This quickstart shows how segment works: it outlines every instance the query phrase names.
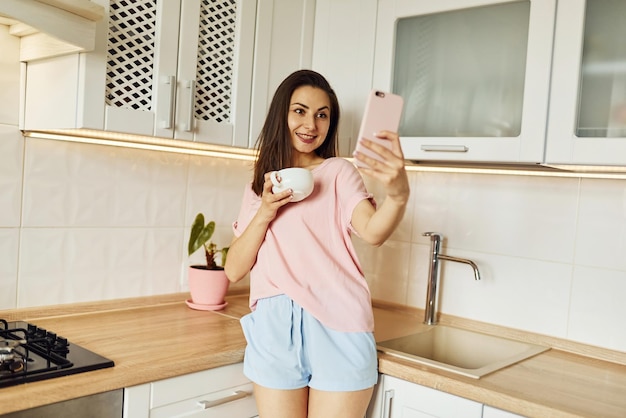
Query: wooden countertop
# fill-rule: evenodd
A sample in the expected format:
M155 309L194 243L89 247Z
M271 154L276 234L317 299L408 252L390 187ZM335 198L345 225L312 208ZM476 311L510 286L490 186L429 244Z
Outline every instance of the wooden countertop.
M238 320L216 313L189 309L184 302L184 297L177 302L167 303L129 309L117 309L81 314L64 315L45 318L22 318L65 337L72 343L82 346L114 361L115 367L4 388L0 388L0 414L149 382L239 362L243 360L245 341Z
M116 367L0 389L0 414L149 382L242 361L245 342L238 320L249 311L245 294L227 296L229 304L222 312L191 311L184 303L185 294L148 298L57 307L46 309L27 309L0 312L0 318L11 320L26 320L64 336L75 343L113 360ZM382 354L378 357L380 372L526 416L546 418L602 417L607 418L622 418L626 416L626 366L573 353L554 349L476 380L414 364ZM423 327L415 314L407 311L377 307L375 311L377 341L413 333Z

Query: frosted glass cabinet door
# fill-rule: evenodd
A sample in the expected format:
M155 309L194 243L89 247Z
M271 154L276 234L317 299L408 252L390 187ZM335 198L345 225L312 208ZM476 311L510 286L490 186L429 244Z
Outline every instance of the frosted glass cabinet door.
M378 11L378 25L374 72L374 88L393 91L405 98L405 109L400 129L405 158L415 160L495 161L539 163L543 161L545 130L548 101L552 38L556 0L497 1L493 0L380 0Z
M558 11L555 38L553 72L546 153L546 163L604 165L626 165L626 2L619 0L568 0L567 7L560 7Z

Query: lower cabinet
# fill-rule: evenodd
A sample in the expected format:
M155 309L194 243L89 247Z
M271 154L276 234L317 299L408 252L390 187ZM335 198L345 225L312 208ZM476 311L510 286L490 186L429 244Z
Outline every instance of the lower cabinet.
M524 418L519 415L497 409L471 400L386 375L381 375L367 413L367 418L502 418Z
M460 417L469 418L481 418L483 404L406 381L386 375L382 375L376 390L373 401L374 406L370 408L368 418L456 418Z
M131 387L124 389L124 418L166 418L189 417L218 418L252 418L257 416L257 411L253 393L252 383L243 375L243 367L242 363L226 366Z

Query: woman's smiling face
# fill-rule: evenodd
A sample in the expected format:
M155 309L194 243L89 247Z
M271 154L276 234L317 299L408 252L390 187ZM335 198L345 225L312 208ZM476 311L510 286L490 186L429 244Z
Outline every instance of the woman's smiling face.
M293 93L291 97L287 121L289 130L291 135L291 140L294 151L294 158L299 158L296 154L311 154L325 141L330 125L330 101L326 92L321 89L310 86L303 86L296 89Z

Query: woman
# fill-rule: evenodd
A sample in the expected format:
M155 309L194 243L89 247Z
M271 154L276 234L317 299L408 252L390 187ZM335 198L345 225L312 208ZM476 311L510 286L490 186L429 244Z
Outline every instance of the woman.
M377 362L370 294L350 238L352 231L370 244L381 245L391 234L403 216L409 196L409 187L398 135L384 130L377 135L391 142L391 150L368 141L363 144L382 158L380 162L359 153L353 157L371 167L360 171L383 183L388 194L378 209L365 187L358 170L347 160L335 157L339 116L339 107L336 95L324 77L310 70L299 70L288 76L277 88L258 142L259 153L251 185L246 186L239 216L233 226L235 237L230 248L225 270L229 279L235 283L250 272L250 305L253 312L242 318L241 322L247 342L243 372L255 383L255 395L260 416L267 418L347 418L364 416L377 378ZM292 190L273 194L270 173L287 167L302 167L312 171L315 183L314 192L301 202L290 202Z

